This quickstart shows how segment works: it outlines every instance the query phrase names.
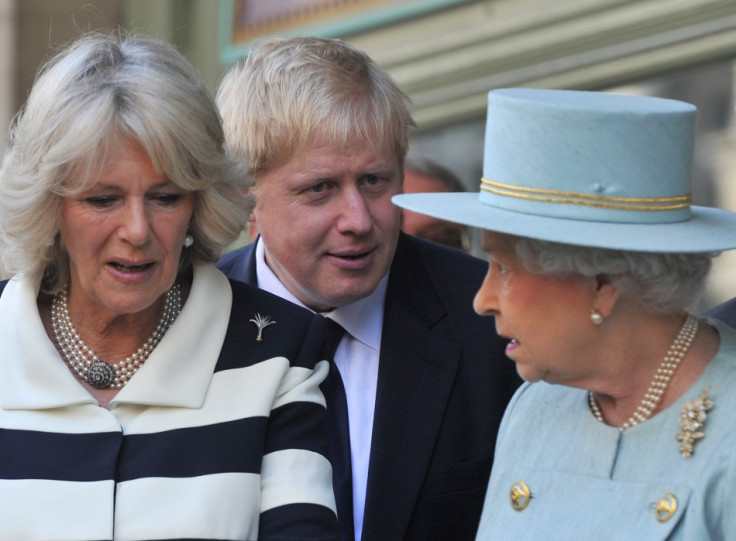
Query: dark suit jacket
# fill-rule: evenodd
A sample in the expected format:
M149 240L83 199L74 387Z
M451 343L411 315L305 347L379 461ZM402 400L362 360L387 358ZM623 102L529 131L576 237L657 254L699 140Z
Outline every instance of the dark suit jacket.
M731 327L736 328L736 297L704 312L703 316L712 317L722 321Z
M507 402L520 382L513 363L504 354L505 342L497 337L493 317L479 317L473 311L472 300L485 275L487 264L464 253L402 234L391 268L386 296L373 434L362 539L366 541L419 540L473 540L477 529L491 466L497 430ZM256 283L254 249L251 245L224 256L218 265L229 277Z

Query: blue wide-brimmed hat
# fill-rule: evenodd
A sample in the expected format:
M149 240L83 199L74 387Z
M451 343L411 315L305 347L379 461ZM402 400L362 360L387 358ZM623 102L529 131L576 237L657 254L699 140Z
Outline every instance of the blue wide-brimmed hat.
M434 193L397 195L392 199L398 206L420 213L482 229L566 244L636 251L676 253L714 252L736 247L736 214L718 209L691 205L691 175L696 107L677 100L599 92L535 89L500 89L489 92L483 171L479 193Z

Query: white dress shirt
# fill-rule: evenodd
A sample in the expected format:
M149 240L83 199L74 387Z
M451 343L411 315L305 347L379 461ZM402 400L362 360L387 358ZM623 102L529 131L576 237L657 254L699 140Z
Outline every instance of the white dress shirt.
M335 362L341 374L347 397L351 452L354 525L356 541L361 539L373 425L381 338L384 313L384 303L388 279L387 273L371 295L349 305L337 308L323 315L332 319L344 327L346 332L335 353ZM265 262L263 240L258 238L256 248L256 273L259 287L301 306L305 306L281 282Z

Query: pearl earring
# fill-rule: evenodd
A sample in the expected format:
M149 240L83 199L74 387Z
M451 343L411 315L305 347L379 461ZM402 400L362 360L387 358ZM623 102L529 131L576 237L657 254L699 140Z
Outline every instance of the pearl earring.
M194 239L192 235L188 234L185 237L184 242L184 246L187 248L191 247L194 243Z
M601 325L603 321L603 316L594 308L592 308L591 311L590 318L591 322L595 325Z

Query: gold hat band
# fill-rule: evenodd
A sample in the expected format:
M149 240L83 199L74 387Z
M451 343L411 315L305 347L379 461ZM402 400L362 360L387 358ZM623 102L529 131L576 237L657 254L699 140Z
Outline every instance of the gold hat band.
M689 207L691 203L691 193L681 196L640 198L603 196L565 191L524 187L502 183L482 178L480 189L497 195L550 203L571 204L618 210L657 211L665 211L676 210Z

